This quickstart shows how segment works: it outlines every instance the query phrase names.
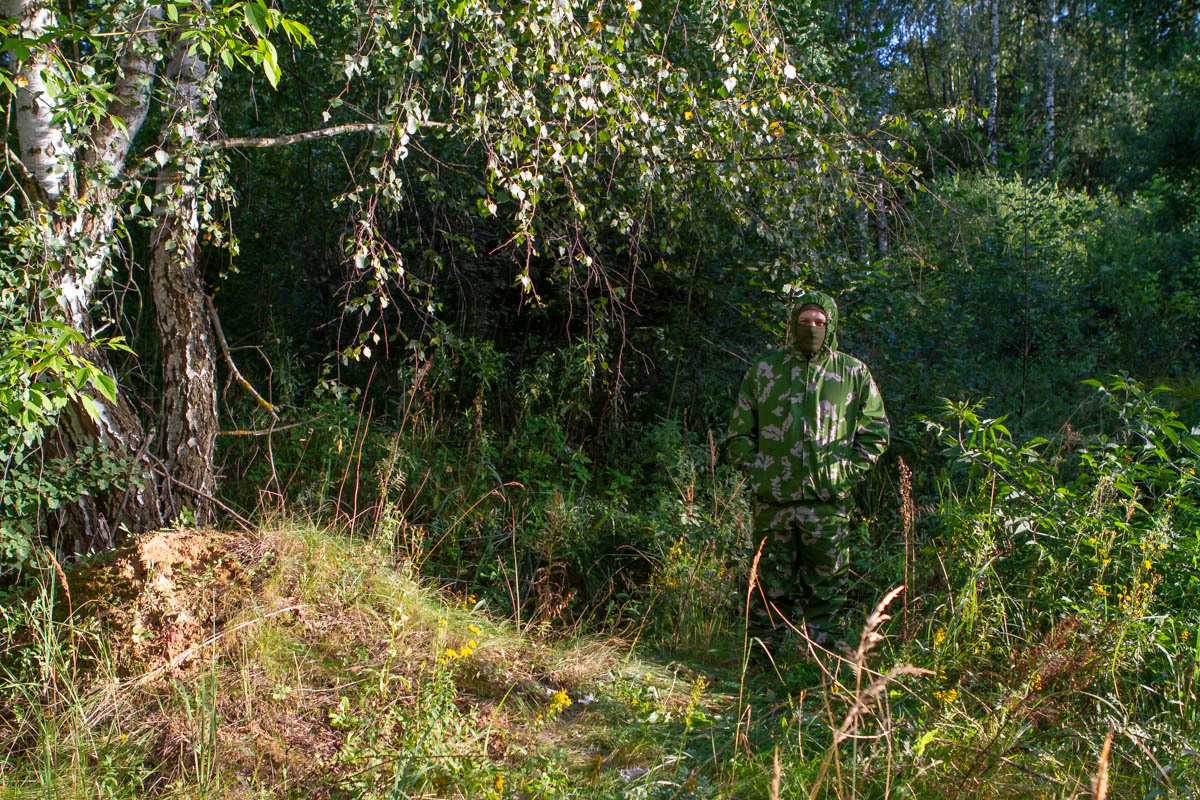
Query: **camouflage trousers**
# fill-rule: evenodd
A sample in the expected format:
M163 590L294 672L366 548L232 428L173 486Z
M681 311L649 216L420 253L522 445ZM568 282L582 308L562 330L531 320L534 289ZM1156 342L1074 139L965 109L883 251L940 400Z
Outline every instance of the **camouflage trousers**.
M756 578L756 587L751 595L751 624L755 632L768 635L782 634L789 629L781 616L797 628L804 622L808 633L818 644L829 647L844 636L846 591L849 580L848 565L849 511L843 504L797 504L784 506L760 505L755 513L756 546L762 546Z

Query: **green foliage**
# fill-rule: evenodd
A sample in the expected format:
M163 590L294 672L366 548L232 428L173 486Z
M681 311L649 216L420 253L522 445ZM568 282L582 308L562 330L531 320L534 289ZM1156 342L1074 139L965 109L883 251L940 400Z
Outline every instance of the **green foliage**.
M40 271L23 259L33 228L12 217L12 205L6 205L2 217L10 223L3 241L10 259L0 274L0 411L5 419L0 429L0 571L21 564L30 556L51 516L89 492L123 488L129 482L127 465L98 448L84 448L71 459L45 457L44 438L73 403L93 420L101 413L95 398L113 402L117 386L110 375L84 356L84 335L55 319L38 320L30 314L30 298L46 291ZM94 340L91 346L109 350L128 350L119 337ZM72 424L87 424L86 418Z
M933 731L921 747L925 758L952 757L956 747L989 736L1020 741L1049 764L1063 765L1088 759L1073 730L1138 730L1186 787L1189 756L1178 744L1193 735L1198 721L1193 699L1187 698L1196 651L1190 639L1200 622L1196 595L1200 554L1194 534L1200 511L1200 484L1195 475L1200 448L1200 429L1190 429L1162 402L1164 394L1123 378L1092 382L1104 404L1103 430L1081 436L1069 429L1055 441L1037 437L1016 443L1000 418L986 419L973 404L948 404L943 414L928 423L945 449L930 537L916 549L916 602L929 602L923 635L901 651L939 673L934 713L916 711L916 729ZM1146 749L1128 754L1129 767L1115 767L1118 784L1143 793L1152 787L1154 770ZM938 559L940 575L918 566L930 558ZM1000 769L999 761L985 761L974 774ZM934 737L947 748L925 751Z
M116 496L112 509L143 505L116 494L143 481L147 453L123 449L131 441L142 441L128 386L118 404L117 376L106 367L108 354L134 354L112 330L127 330L122 296L102 305L95 302L119 271L112 257L122 239L139 251L137 223L154 227L192 201L186 248L169 237L175 258L190 260L194 234L237 251L218 210L231 201L221 160L198 136L215 104L216 71L198 67L193 83L166 69L180 43L212 61L262 67L273 82L279 75L277 52L267 36L279 34L297 44L312 39L305 27L258 0L217 3L174 2L152 6L116 0L73 7L14 5L21 19L3 22L4 84L15 112L6 117L3 188L0 323L0 405L9 421L0 436L0 570L21 562L37 544L49 543L62 523L75 523L74 542L54 542L69 551L119 534L117 521L104 519L97 509ZM156 100L175 101L183 83L198 93L199 121L189 114L155 117ZM148 178L161 170L178 172L189 185L167 179L154 182L158 195L143 194ZM153 133L161 147L145 148L142 137Z
M349 5L305 4L295 11L321 37L320 47L293 54L300 70L325 82L325 99L313 100L304 86L283 86L288 100L268 109L253 100L249 74L233 78L224 107L229 131L258 130L269 124L288 131L311 128L318 109L323 123L357 123L364 113L379 122L373 141L355 138L298 145L307 158L269 151L251 156L239 183L278 186L278 195L300 195L301 215L277 205L240 210L234 226L264 232L263 242L244 241L243 259L268 269L265 293L257 273L230 280L250 327L267 306L294 305L285 318L306 336L329 318L344 313L343 335L319 344L338 350L350 374L424 348L443 333L431 319L447 323L463 339L489 340L509 359L539 358L549 349L569 350L584 338L595 351L594 370L607 392L624 388L643 310L634 297L656 289L660 267L678 273L683 263L705 257L705 272L757 275L775 291L826 251L818 222L838 218L861 176L904 171L848 137L842 124L853 111L848 96L813 79L824 72L824 53L811 28L756 2L738 2L733 8L701 2L654 9L619 5L579 11L548 1L514 5L430 2L389 7L385 13L366 14ZM343 147L352 154L349 174L337 169Z
M1043 182L961 175L935 182L913 207L920 253L899 255L843 279L842 302L848 306L846 350L867 357L905 441L915 441L921 432L910 424L914 415L931 412L934 398L996 398L1021 435L1050 434L1081 409L1095 405L1080 381L1117 368L1141 380L1187 382L1194 380L1198 286L1192 275L1197 254L1191 223L1181 228L1167 220L1166 202L1157 194L1138 195L1125 202L1110 194L1085 195Z
M319 723L338 745L326 760L343 795L767 796L776 744L785 796L804 794L825 775L847 796L1028 796L1060 780L1064 797L1091 779L1104 730L1126 736L1112 772L1123 797L1194 783L1198 609L1196 362L1200 354L1200 217L1195 188L1196 57L1181 3L1096 3L1061 17L1059 62L1045 55L1041 4L1003 4L999 158L985 165L988 35L981 3L755 2L573 6L559 2L289 3L287 16L259 1L164 6L163 32L181 33L212 61L237 70L217 93L224 131L256 137L347 124L353 137L312 136L293 148L220 156L204 141L180 141L178 165L203 179L204 263L241 365L283 410L279 422L225 394L241 430L222 439L227 499L240 507L307 512L379 547L375 562L316 581L317 566L287 586L313 605L304 628L263 637L275 705L292 711L306 693L328 695ZM936 672L927 683L880 692L839 752L833 734L872 674L840 665L823 674L786 648L731 677L749 561L746 497L719 455L721 430L747 356L777 342L794 291L817 286L837 293L845 313L845 349L871 364L898 434L890 457L862 490L855 526L855 601L905 582L878 666L922 665ZM392 558L538 635L603 630L710 671L725 695L671 705L669 690L639 679L610 686L596 776L566 756L539 757L502 791L497 762L461 756L481 744L463 698L493 678L456 630L402 636L404 607L370 579ZM112 394L109 378L75 355L73 333L23 313L50 228L5 226L16 266L5 274L0 399L8 415L0 560L28 559L47 514L94 490L123 485L121 465L86 451L73 463L40 461L41 438L69 399ZM78 130L112 121L114 69L102 58L88 75L65 52L110 52L106 29L128 19L125 4L99 4L66 24L56 53L62 114ZM211 784L227 709L200 683L176 687L194 746L187 787ZM488 697L496 712L518 705L530 728L519 758L579 708L522 691ZM102 741L96 774L147 780L141 757ZM331 595L358 611L351 643L330 635ZM1057 160L1047 159L1045 88L1058 77ZM124 179L124 204L169 154L151 152ZM22 60L32 45L5 28L5 50ZM300 690L302 657L326 680ZM426 659L400 674L406 645ZM1129 377L1085 386L1083 379L1113 371ZM919 186L897 157L923 164ZM58 242L74 258L92 242ZM240 198L226 225L220 208Z

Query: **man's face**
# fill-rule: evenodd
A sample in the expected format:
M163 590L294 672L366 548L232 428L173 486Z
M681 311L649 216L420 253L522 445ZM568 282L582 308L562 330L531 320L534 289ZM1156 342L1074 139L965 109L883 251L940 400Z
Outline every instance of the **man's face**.
M797 324L812 327L825 327L827 318L825 313L822 310L814 308L804 308L797 317Z

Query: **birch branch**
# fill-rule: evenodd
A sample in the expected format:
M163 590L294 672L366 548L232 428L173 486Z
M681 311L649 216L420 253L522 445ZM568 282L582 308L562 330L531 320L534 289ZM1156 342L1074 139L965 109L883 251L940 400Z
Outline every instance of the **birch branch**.
M314 130L269 137L230 137L212 142L213 146L229 148L265 148L286 146L324 138L328 138L353 133L389 133L402 123L398 122L389 123L362 122L342 124ZM450 123L427 120L418 124L422 128L448 128Z
M313 140L338 136L350 133L368 132L373 133L384 133L390 131L395 125L380 123L347 123L326 128L271 137L231 137L214 142L215 146L225 147L264 148L286 146Z

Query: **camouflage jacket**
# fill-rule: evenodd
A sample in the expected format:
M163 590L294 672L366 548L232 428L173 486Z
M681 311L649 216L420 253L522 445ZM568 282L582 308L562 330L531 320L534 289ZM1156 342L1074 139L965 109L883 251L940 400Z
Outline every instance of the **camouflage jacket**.
M825 341L820 354L809 360L791 346L768 352L754 363L744 378L727 436L729 456L745 470L753 494L761 504L838 503L888 448L889 424L880 392L864 362L837 350L837 310L833 299L821 293L809 293L798 299L796 315L807 304L820 304L827 316Z

